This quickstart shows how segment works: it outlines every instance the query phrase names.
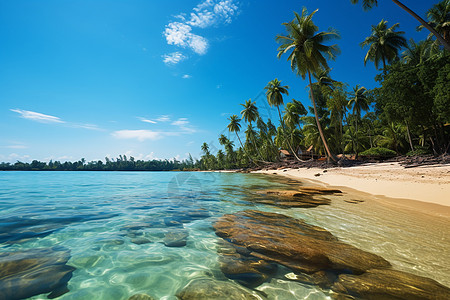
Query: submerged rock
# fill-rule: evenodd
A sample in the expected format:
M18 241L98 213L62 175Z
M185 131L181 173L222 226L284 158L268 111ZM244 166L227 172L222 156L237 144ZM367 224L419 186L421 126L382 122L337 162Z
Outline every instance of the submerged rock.
M165 236L163 240L164 245L168 247L182 247L186 245L187 243L188 232L187 231L183 231L179 230L181 231L170 231L166 233L165 232Z
M154 298L146 294L136 294L132 296L127 300L154 300Z
M150 243L153 242L149 239L144 237L141 237L137 238L131 239L131 242L138 245Z
M255 296L249 291L230 282L224 281L219 281L211 279L196 279L192 281L179 292L176 295L178 299L183 300L221 300L225 299L242 300L255 300L260 299Z
M344 272L360 274L369 269L390 267L389 263L381 257L341 242L329 232L319 227L310 225L302 221L284 215L273 213L252 210L248 210L222 216L213 226L217 235L237 245L242 246L251 251L250 255L264 260L276 262L298 272L313 273L323 270L332 270L336 272Z
M220 261L222 272L228 277L236 273L240 275L251 274L255 280L255 285L264 281L268 273L259 268L272 261L285 266L295 272L284 275L288 279L309 284L313 284L325 289L332 289L335 299L411 300L420 299L450 299L450 288L443 286L434 280L400 271L390 269L390 264L380 256L361 250L339 241L336 237L324 229L284 215L253 210L248 210L226 215L218 219L213 226L217 234L234 247L219 247L218 252L222 257Z
M355 297L372 300L387 299L404 300L435 299L450 299L450 289L440 284L434 280L400 271L385 269L372 269L363 274L358 276L347 274L341 274L332 287L333 291L338 293L347 294Z
M318 188L308 187L303 187L297 190L265 190L258 193L269 197L261 198L256 197L251 200L260 203L285 207L296 207L305 208L316 207L320 205L329 205L332 200L317 196L324 195L329 195L343 193L339 190L335 189Z
M218 247L220 268L223 274L228 278L234 280L247 287L257 287L269 279L272 274L276 272L277 268L277 265L251 256L249 251L242 247L236 247L232 244L224 241Z
M0 299L6 299L11 300L28 298L37 295L45 293L49 293L48 298L55 298L69 291L67 287L67 283L70 279L75 268L66 264L70 256L70 251L61 247L55 247L51 248L44 248L5 253L0 253Z

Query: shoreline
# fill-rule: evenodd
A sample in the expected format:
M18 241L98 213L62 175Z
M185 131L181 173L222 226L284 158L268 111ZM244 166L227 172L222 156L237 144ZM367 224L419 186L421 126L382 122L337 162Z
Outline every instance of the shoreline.
M450 165L429 165L410 168L404 168L398 163L377 163L343 168L339 167L326 169L316 168L286 168L275 170L266 169L251 172L259 174L279 175L298 180L304 180L316 185L324 185L349 191L353 193L362 193L379 202L408 209L417 210L439 216L450 217Z

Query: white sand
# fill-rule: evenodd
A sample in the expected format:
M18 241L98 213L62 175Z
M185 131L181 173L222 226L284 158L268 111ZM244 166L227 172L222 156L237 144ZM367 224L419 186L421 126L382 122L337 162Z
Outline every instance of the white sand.
M438 204L440 206L434 206L433 210L438 210L450 212L450 165L437 165L408 168L404 168L398 163L378 163L360 166L343 168L332 168L328 169L310 168L271 170L256 171L256 173L276 174L283 175L293 178L310 180L336 187L345 187L374 195L400 199L396 199L396 203L407 203L407 206L411 206L411 202L402 201L401 199L417 200L428 203ZM425 207L419 203L412 203L416 208Z

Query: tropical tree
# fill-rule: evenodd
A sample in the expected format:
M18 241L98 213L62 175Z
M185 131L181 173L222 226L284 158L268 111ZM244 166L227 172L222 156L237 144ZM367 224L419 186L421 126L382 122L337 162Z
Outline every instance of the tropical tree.
M353 90L352 98L348 101L348 106L353 109L353 113L355 122L355 142L356 144L354 148L356 152L356 156L358 156L358 120L360 120L362 110L363 111L368 111L369 109L369 102L367 96L367 89L364 87L359 86L361 85L357 85Z
M201 145L201 150L206 154L204 155L209 156L210 154L209 149L209 145L205 142Z
M252 122L256 121L258 119L259 115L257 106L255 105L255 101L252 102L250 98L249 100L246 100L244 104L240 104L245 108L241 111L241 114L244 120L249 124L249 128L252 128ZM256 151L257 151L258 155L261 160L263 159L257 144L256 142L255 135L251 133L250 137Z
M420 41L417 43L412 39L410 39L408 44L405 50L402 54L402 58L407 65L414 67L425 62L436 54L437 50L432 44L431 40Z
M237 115L233 115L229 118L227 119L231 122L227 125L228 130L235 133L238 139L242 149L244 152L249 158L251 161L251 158L246 151L238 134L240 131L241 126L239 117Z
M401 2L397 0L392 0L394 3L403 9L420 22L422 26L428 29L445 48L449 51L450 51L450 43L443 38L433 27L422 18L409 8ZM378 5L378 0L361 0L364 10L368 10ZM352 4L356 4L360 1L358 0L350 0ZM448 0L444 0L443 2L448 2Z
M401 31L395 31L399 26L398 22L388 29L386 20L381 20L379 24L372 26L372 34L368 37L360 44L362 48L369 46L369 49L364 59L364 65L369 60L374 62L376 69L379 69L380 60L383 64L383 70L385 70L387 63L391 63L395 59L399 57L398 53L401 48L407 45L406 39L402 35L405 33Z
M287 132L285 126L281 113L280 108L284 103L283 98L283 94L289 95L288 91L289 87L287 86L282 86L280 81L276 78L268 83L264 89L266 90L266 95L268 103L271 107L276 106L278 111L280 123L283 129L283 133ZM288 146L293 154L297 160L300 160L297 155L293 149L291 144L287 140Z
M444 0L432 6L427 12L427 19L430 21L427 23L437 31L449 45L450 43L450 0ZM419 30L423 29L425 26L421 25L417 28ZM433 35L430 33L429 38Z
M303 8L301 16L294 11L295 17L291 22L283 23L287 31L287 35L277 35L276 40L281 43L278 49L278 59L284 54L288 53L288 61L290 61L292 70L304 79L308 75L311 98L313 105L315 118L320 135L328 156L334 161L337 160L330 150L321 128L312 86L311 73L317 73L323 69L329 69L327 59L334 59L339 52L339 49L337 45L328 46L323 43L332 39L339 38L339 34L333 29L327 32L318 32L318 27L313 23L312 18L318 10L308 15L306 8Z

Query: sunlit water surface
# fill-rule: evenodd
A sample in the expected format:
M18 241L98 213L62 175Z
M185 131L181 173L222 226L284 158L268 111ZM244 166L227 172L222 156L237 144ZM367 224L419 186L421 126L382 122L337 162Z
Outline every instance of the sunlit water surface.
M278 187L294 188L302 183L265 175L225 173L153 172L0 172L0 224L7 222L12 229L10 238L17 242L0 243L0 252L4 252L61 245L71 250L71 257L68 264L76 268L69 283L70 291L57 299L125 299L137 293L146 293L157 299L176 299L175 294L191 280L198 277L209 277L226 280L220 271L216 249L218 238L212 229L212 222L221 215L247 209L255 209L282 213L325 228L342 240L361 249L375 253L390 261L394 268L434 279L450 287L450 231L449 220L389 207L369 200L359 204L346 203L344 199L363 199L356 194L345 194L341 196L329 196L332 200L332 205L313 208L287 209L250 202L256 190ZM279 275L254 290L255 295L267 294L268 299L330 299L329 294L314 287L289 280L282 275L288 270L280 269ZM188 233L187 245L183 247L166 247L163 242L164 234L173 228L165 224L169 221L193 210L207 211L210 216L184 223L184 228ZM141 224L153 224L140 230L139 234L153 242L144 244L135 244L127 233L129 228ZM22 233L31 231L38 232L39 236L25 238ZM38 295L29 299L46 299L46 295Z

